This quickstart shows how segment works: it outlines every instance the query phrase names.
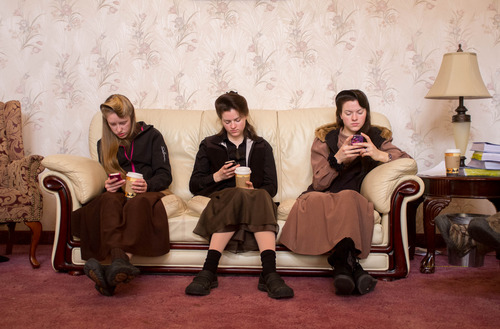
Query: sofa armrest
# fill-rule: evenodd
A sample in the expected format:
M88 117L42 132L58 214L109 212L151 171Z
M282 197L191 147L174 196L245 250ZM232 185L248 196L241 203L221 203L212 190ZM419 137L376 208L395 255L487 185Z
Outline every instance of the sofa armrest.
M76 198L81 204L85 204L103 192L104 188L104 183L107 178L106 172L99 162L85 157L63 154L56 155L49 155L43 159L42 164L48 169L55 172L63 174L70 181L66 181L67 184L72 186Z
M421 180L416 176L417 170L417 164L415 160L408 158L402 158L380 165L371 171L370 171L363 181L361 188L361 194L371 202L374 204L374 208L380 213L388 213L391 209L391 197L398 186L402 183L409 180Z

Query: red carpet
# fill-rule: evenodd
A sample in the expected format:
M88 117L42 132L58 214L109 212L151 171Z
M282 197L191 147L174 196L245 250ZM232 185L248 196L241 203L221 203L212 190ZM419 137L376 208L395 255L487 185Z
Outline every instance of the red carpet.
M260 328L458 328L498 328L500 299L500 266L493 254L486 255L485 266L478 268L449 267L445 256L438 256L436 273L429 275L421 274L418 269L422 256L416 256L408 278L391 282L379 281L374 292L363 296L335 296L331 278L321 277L285 277L286 282L295 290L295 298L287 300L273 300L264 293L257 290L258 278L253 276L219 276L219 286L209 296L203 297L186 296L183 291L193 276L165 275L142 275L129 284L117 287L115 297L105 297L98 294L90 280L85 276L73 277L64 273L57 273L51 268L50 259L51 246L41 245L37 253L42 268L33 271L28 260L28 245L15 246L9 262L0 263L0 278L1 286L0 307L1 313L0 328ZM5 246L0 244L0 251L5 251Z

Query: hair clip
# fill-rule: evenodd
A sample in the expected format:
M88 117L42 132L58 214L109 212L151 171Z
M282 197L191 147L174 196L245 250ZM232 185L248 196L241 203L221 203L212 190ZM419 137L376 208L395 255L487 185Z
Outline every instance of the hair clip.
M235 93L233 94L238 94L238 91L234 90L229 90L231 91L226 92L226 94Z

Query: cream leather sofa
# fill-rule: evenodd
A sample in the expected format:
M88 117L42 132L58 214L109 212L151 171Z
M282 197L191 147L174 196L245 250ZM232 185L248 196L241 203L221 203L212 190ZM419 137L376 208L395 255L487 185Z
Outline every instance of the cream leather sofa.
M146 272L194 273L200 270L206 256L207 241L192 233L200 214L209 199L202 197L193 197L188 188L188 184L199 144L203 137L217 133L221 126L214 110L193 110L137 109L137 119L153 125L163 133L169 152L173 177L173 182L169 189L175 194L163 198L169 220L171 251L160 257L148 257L134 256L131 261ZM407 203L418 198L423 192L423 181L416 176L417 170L416 162L411 159L399 159L375 168L364 180L361 193L375 204L375 219L371 254L360 263L373 275L387 279L405 277L409 271L409 258L406 219ZM103 191L106 174L97 160L96 144L101 135L102 121L100 111L93 117L89 132L89 146L91 158L68 155L51 155L44 158L43 165L48 169L42 174L43 188L54 195L57 203L55 238L52 257L52 263L55 270L73 273L82 271L84 262L81 258L78 240L71 235L70 214ZM335 120L335 110L331 108L309 108L294 110L250 110L250 116L259 134L269 141L273 148L278 175L278 192L274 200L281 203L278 210L278 222L282 228L295 199L311 184L310 148L313 141L315 128ZM294 254L279 244L279 233L277 239L277 266L280 274L303 275L325 275L331 272L325 256L309 256ZM219 271L225 273L259 273L261 268L259 252L235 254L226 251L221 259ZM372 123L390 128L390 124L386 117L377 113L372 113Z

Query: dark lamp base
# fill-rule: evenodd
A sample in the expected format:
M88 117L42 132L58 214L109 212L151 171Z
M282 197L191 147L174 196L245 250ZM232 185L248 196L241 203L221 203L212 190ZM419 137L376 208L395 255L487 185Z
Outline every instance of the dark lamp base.
M461 168L466 166L465 163L466 156L465 158L465 156L461 156L460 159L460 166Z

